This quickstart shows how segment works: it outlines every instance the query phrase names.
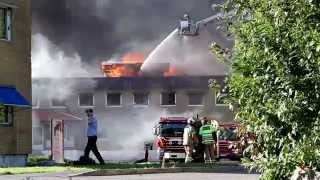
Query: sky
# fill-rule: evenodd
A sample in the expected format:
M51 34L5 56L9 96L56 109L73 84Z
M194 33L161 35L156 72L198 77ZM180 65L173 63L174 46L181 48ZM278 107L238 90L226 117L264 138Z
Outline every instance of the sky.
M32 0L32 14L33 22L32 26L33 40L34 47L39 47L39 35L51 44L46 47L51 47L47 51L54 53L57 49L67 56L80 58L82 62L97 66L102 61L110 60L113 57L118 57L128 52L138 52L147 54L159 44L172 30L176 28L178 20L184 13L188 13L194 18L199 20L214 14L210 4L218 2L221 0ZM38 49L33 48L33 54L38 54Z

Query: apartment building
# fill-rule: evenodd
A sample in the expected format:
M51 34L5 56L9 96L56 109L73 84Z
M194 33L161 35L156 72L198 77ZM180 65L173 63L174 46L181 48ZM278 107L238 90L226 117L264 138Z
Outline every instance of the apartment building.
M0 167L15 166L22 166L26 165L27 156L32 152L32 142L31 135L32 131L31 110L29 101L31 100L31 23L30 0L0 0L0 137Z

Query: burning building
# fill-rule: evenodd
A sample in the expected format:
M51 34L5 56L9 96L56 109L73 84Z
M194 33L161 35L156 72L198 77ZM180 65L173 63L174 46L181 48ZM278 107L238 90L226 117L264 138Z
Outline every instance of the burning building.
M33 78L33 96L34 112L38 114L44 111L50 111L52 115L64 118L66 126L65 130L65 149L67 149L66 158L71 159L77 159L83 152L86 141L86 122L84 110L92 107L98 120L98 145L105 160L131 160L143 158L143 144L153 138L152 129L160 117L178 116L188 117L197 115L204 116L212 116L222 122L233 122L233 114L213 90L209 88L208 83L212 78L224 86L224 80L229 68L219 63L208 50L208 45L211 41L206 31L202 32L205 36L189 38L178 36L179 31L175 30L165 39L147 56L137 53L128 53L114 62L109 61L101 63L102 77L74 78L60 78L56 79L38 78ZM33 130L38 135L33 138L34 154L47 154L50 147L50 134L44 133L49 131L49 116L35 116ZM69 114L67 116L60 116L55 113ZM71 117L79 117L83 120L78 120Z
M71 84L75 85L69 90L73 92L63 100L59 99L59 95L50 96L34 93L34 101L33 111L38 113L42 111L49 111L57 113L67 113L84 119L80 120L65 117L66 121L65 138L65 149L70 151L66 153L66 158L73 159L77 159L82 152L86 142L86 123L84 111L87 108L93 108L99 122L98 133L98 146L103 152L105 160L131 160L143 157L143 143L148 140L152 139L152 130L154 123L158 121L161 116L181 116L188 117L198 114L201 116L207 115L216 117L219 121L228 122L233 122L233 114L228 110L228 106L218 100L215 93L208 86L208 81L213 78L223 85L224 76L132 76L128 77L108 77L86 78L74 78L56 79L38 78L33 80L33 91L37 91L43 87L50 87L57 84ZM38 118L34 124L33 130L37 132L37 136L33 139L34 153L47 154L50 147L50 134L45 132L49 132L49 120Z

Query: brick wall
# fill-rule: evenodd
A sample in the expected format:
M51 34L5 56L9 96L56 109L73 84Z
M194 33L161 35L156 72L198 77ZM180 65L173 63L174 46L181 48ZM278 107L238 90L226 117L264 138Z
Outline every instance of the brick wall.
M31 27L31 4L30 0L0 0L0 4L5 3L16 6L13 10L12 39L11 41L0 40L0 85L8 85L16 87L20 93L29 100L31 100ZM0 154L26 154L31 153L31 137L32 130L31 113L31 109L15 109L15 116L13 124L13 127L0 127Z

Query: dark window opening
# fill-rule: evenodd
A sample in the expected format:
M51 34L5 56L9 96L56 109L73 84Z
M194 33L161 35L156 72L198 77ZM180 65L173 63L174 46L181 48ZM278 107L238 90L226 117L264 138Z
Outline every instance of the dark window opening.
M10 8L1 8L0 6L0 39L11 40L11 29L12 13L12 9Z
M0 105L0 125L12 125L13 123L14 108L11 106L6 106Z
M203 105L203 100L204 94L199 92L191 92L193 93L188 93L189 103L189 105Z
M56 99L52 99L51 104L53 107L65 107L66 105L66 101L64 100Z
M92 93L81 93L79 96L79 105L82 106L94 106L94 97Z
M161 105L176 105L176 96L175 92L164 92L163 94L162 92L161 99Z
M107 106L120 106L121 104L121 93L108 93L107 96Z
M134 104L137 105L148 105L149 103L148 97L148 93L134 93Z
M33 141L33 145L42 145L43 143L43 134L42 127L34 127L33 130L32 135L33 135L32 137Z

